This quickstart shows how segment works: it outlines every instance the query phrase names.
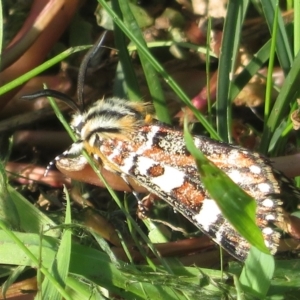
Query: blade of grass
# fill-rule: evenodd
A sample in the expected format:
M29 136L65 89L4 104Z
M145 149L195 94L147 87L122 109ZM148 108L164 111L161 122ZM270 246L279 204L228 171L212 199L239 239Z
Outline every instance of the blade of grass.
M140 42L130 30L126 27L124 23L115 13L107 3L106 1L102 0L97 0L109 14L113 20L122 30L130 40L132 40L136 46L141 52L147 58L154 68L162 77L165 81L174 91L186 106L192 110L194 114L204 127L208 131L212 138L219 140L221 139L214 129L210 124L198 110L191 104L190 100L187 96L182 90L175 82L172 78L151 54Z
M65 59L71 55L72 54L89 48L92 46L81 46L77 47L73 47L69 49L68 49L51 59L39 66L21 76L14 80L1 87L0 88L0 95L4 94L18 86L26 82L32 78L43 72L52 66Z
M277 23L279 10L278 1L276 1L276 7L274 20L273 25L271 42L270 55L268 67L268 71L266 87L266 92L264 110L264 126L266 126L270 112L272 92L273 86L273 71L274 67L275 51L276 44L277 28L278 28Z
M279 153L285 153L286 144L287 140L287 136L284 137L284 131L288 128L289 120L283 120L279 125L274 132L270 141L269 144L268 152L272 152L272 156L277 156L281 154ZM282 147L285 149L280 149Z
M113 95L123 99L132 99L132 101L138 101L142 98L139 98L139 100L134 99L136 98L134 94L133 96L131 93L131 89L127 87L127 83L126 85L127 80L125 78L125 74L123 71L123 67L121 63L122 58L120 56L120 59L117 65L117 66L114 79L113 88Z
M278 59L283 70L286 76L289 72L293 61L293 57L288 35L286 31L283 19L280 13L278 16L278 28L276 40L276 51ZM271 33L273 27L276 8L276 2L273 0L261 0L263 11L270 31Z
M118 49L118 53L120 61L122 68L122 72L124 75L128 97L130 100L137 101L141 101L142 98L138 82L128 51L125 39L126 37L120 28L114 24L114 36L116 48ZM119 17L121 18L122 13L116 0L112 1L112 8ZM120 94L115 96L121 96Z
M282 260L278 259L280 260L276 260L276 266L270 288L268 292L267 297L255 297L255 299L298 299L299 290L300 286L299 275L299 269L300 259L294 259ZM241 273L241 265L236 262L229 262L229 272L237 275ZM255 264L251 271L255 271L253 269L257 266ZM250 299L253 299L253 294L252 296ZM246 299L249 299L248 296Z
M276 100L272 109L269 117L261 140L260 151L262 153L267 153L268 151L270 141L276 129L285 117L289 114L290 106L295 100L299 95L299 88L300 66L300 51L295 58L290 71L285 80L278 96Z
M147 42L147 48L167 47L169 47L173 45L180 47L189 49L199 53L208 54L211 56L216 58L217 56L210 50L208 46L206 47L201 46L187 42L180 42L165 40L161 40L159 41L155 41ZM137 47L133 44L131 44L127 46L128 50L131 51L137 50Z
M297 299L299 294L300 283L299 278L299 269L300 259L292 259L290 260L280 260L276 261L276 267L273 280L272 280L270 289L268 295L270 299L280 299L278 298L284 299L284 297L291 299Z
M206 69L206 80L207 90L210 91L210 55L209 51L210 47L211 35L212 20L211 17L208 18L207 31L210 34L207 34L206 43L206 50L207 48L206 55L205 63ZM208 117L211 124L212 122L212 106L211 97L210 93L207 93L207 107Z
M41 246L43 250L41 258L45 267L48 268L50 265L57 250L58 246L59 240L56 238L46 236L45 235L41 242L40 234L36 233L29 233L13 232L22 242L35 256L39 256ZM0 238L1 242L0 253L0 263L5 264L27 266L32 266L31 261L23 253L22 249L2 230L0 230Z
M51 219L46 215L40 211L37 207L33 206L27 199L10 186L8 186L8 190L11 200L15 205L19 216L20 222L20 227L22 231L40 234L39 233L46 230L46 235L56 237L60 235L60 230L53 228L58 225Z
M4 25L3 18L2 2L2 0L0 0L0 67L1 65L1 58L3 43L3 23Z
M64 289L44 266L40 264L39 260L25 245L18 237L16 234L8 229L5 224L1 219L0 221L0 227L7 236L14 242L31 261L34 267L39 268L40 270L47 279L52 283L62 296L66 299L71 300L71 299Z
M4 166L3 165L1 161L0 162L0 219L5 222L7 226L9 226L14 229L19 229L20 227L20 217L16 205L12 200L7 187L7 179Z
M244 289L243 288L240 282L239 281L238 277L235 275L233 276L234 284L234 285L236 289L237 296L237 300L246 300L245 295Z
M67 279L67 285L71 290L68 289L68 293L69 293L73 300L80 300L84 299L93 300L107 300L108 298L104 296L105 292L103 292L103 289L97 287L92 283L94 282L89 281L85 278L81 278L80 276L74 278L70 276Z
M91 233L97 242L98 244L101 248L109 257L111 262L114 263L115 266L119 268L121 267L121 263L120 263L115 255L111 249L109 245L105 239L97 234L96 232L92 231L91 232Z
M250 251L239 279L244 288L249 291L257 297L264 299L268 291L271 284L271 280L274 274L275 266L274 258L272 255L263 253L264 252L258 251L255 247L251 247Z
M134 269L127 264L120 262L121 267L116 267L110 260L107 254L88 246L84 246L73 243L72 246L70 268L70 273L79 279L87 280L125 299L177 299L187 299L181 293L191 290L195 295L189 299L198 299L202 297L215 295L218 300L224 293L224 283L221 282L230 278L228 275L216 270L202 269L195 267L174 267L174 275L167 274L161 269L154 273L149 266L139 265L138 270ZM20 248L0 230L0 239L2 242L0 249L0 261L9 264L24 264L24 256ZM52 261L55 257L59 242L59 239L48 238L48 244L44 239L42 242L42 259L43 263L46 268L50 267ZM18 238L24 242L36 257L39 255L40 239L38 234L15 233ZM69 276L66 280L67 285L73 289L76 283L73 277L69 285ZM226 292L232 292L234 297L234 291L230 286L226 286ZM9 259L4 259L6 255L5 251L9 251L10 255ZM68 290L69 298L72 294ZM29 265L28 260L26 265Z
M256 247L262 252L269 253L269 251L265 245L261 230L260 230L256 224L256 202L238 186L224 173L205 157L203 153L195 146L191 135L188 130L187 121L185 118L184 129L184 136L188 150L192 154L195 159L201 180L213 200L215 200L224 216L238 232L240 234L252 245Z
M296 56L300 50L300 1L294 1L294 56Z
M128 219L127 217L126 221L129 233L132 239L136 245L137 245L142 256L146 257L147 255L147 251L144 247L140 247L139 244L140 244L138 240L139 239L137 233L135 229L135 224L132 223L132 219ZM148 234L147 237L148 237L151 244L154 243L151 238L151 232L147 225L147 219L143 220L144 225L146 226L148 230ZM127 244L123 241L122 244L123 248L126 253L129 253L129 249ZM129 212L129 210L128 203L125 199L124 206ZM132 259L130 258L129 258L127 259Z
M51 272L60 285L64 287L66 286L66 279L68 275L69 271L69 267L71 251L71 238L72 234L70 228L66 227L63 231L62 237L60 243L57 253L54 259L50 268ZM53 284L49 281L46 277L40 290L41 294L40 295L42 299L48 298L53 300L57 299L57 300L61 299L61 295ZM66 226L71 225L71 217L70 200L68 192L65 186L64 188L64 192L66 196L66 206L65 221L64 223Z
M148 299L185 299L180 296L180 291L175 291L170 287L164 287L162 290L159 285L155 286L146 278L141 288L140 282L139 282L131 276L129 278L130 267L126 268L126 263L121 269L115 266L110 260L107 254L87 246L83 246L73 243L72 248L70 266L70 273L74 274L87 279L107 289L111 292L121 296L125 299L144 299L145 292L149 295ZM44 275L48 277L46 268L50 267L58 249L59 241L58 239L48 237L43 239L41 245L39 234L31 234L15 232L10 233L18 238L17 240L13 239L2 230L0 230L0 238L1 242L0 253L0 263L14 265L22 265L38 267L37 263L39 263L38 259L40 252L42 246L42 255L41 260L43 264L41 269ZM32 264L24 254L23 249L24 247L29 249L36 262ZM71 299L69 293L67 292L65 299ZM198 276L194 276L195 281L199 280L199 271ZM59 284L52 275L51 275L55 284ZM143 267L150 273L152 269ZM140 276L143 276L144 271L142 270ZM0 220L0 226L3 224ZM68 278L66 282L68 286Z
M230 93L230 99L235 99L238 95L239 93L242 89L250 80L262 67L267 61L269 58L270 52L271 40L269 40L266 44L262 46L259 50L245 67L242 72L238 74L232 83L232 87Z
M161 84L155 70L151 64L142 52L138 49L139 55L146 79L155 110L157 116L159 120L167 124L171 124L171 119L169 113ZM147 48L147 45L139 27L133 15L128 2L123 0L119 1L115 0L112 2L118 2L120 6L124 20L125 24L135 36L143 47Z
M3 296L5 300L6 298L6 294L9 288L13 283L17 281L20 276L26 271L27 266L19 266L15 268L14 268L12 272L11 272L9 276L1 286L1 296ZM1 277L3 278L3 274L1 272L0 274L2 275Z
M227 13L224 26L220 58L219 61L218 76L216 110L217 129L223 141L228 142L232 142L231 133L231 100L229 96L231 92L231 87L232 83L231 80L235 71L236 66L236 61L240 39L242 26L245 16L249 1L247 0L241 1L229 1L227 9Z

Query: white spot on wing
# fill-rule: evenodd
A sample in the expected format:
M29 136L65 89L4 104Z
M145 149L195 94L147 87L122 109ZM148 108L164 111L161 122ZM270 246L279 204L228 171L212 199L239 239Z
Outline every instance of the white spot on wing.
M142 175L149 178L148 179L162 190L167 193L169 193L175 188L180 187L184 182L185 173L181 171L173 167L165 165L161 165L164 169L164 173L160 176L155 177L151 177L148 173L149 168L157 164L155 161L149 158L140 156L138 159L137 164L137 169L141 175Z
M150 168L156 163L151 159L146 157L142 157L142 156L138 158L137 167L138 170L140 174L144 176L148 176L148 172L149 168Z
M238 160L240 154L238 150L232 150L229 154L227 158L228 164L235 166L237 164L237 160Z
M256 174L260 174L261 172L261 168L260 167L256 165L253 165L249 167L249 169L252 173Z
M147 140L144 146L140 147L137 152L137 154L142 154L145 150L150 149L153 147L153 139L159 130L160 128L158 126L154 125L152 126L151 127L151 131L148 132L146 139Z
M272 228L268 227L265 228L261 231L266 235L270 235L274 233L272 232L274 232Z
M112 152L107 157L112 161L113 158L121 154L119 153L122 153L122 146L123 146L122 142L118 142L117 146L115 146ZM101 150L101 147L100 148Z
M210 199L205 199L203 202L200 212L192 218L199 224L199 225L203 227L204 230L208 232L210 230L210 226L216 222L221 214L221 212L218 206L214 200Z
M275 216L271 214L268 215L264 218L269 221L271 221L275 220Z
M263 206L268 207L270 208L274 206L274 201L272 199L266 198L262 203Z
M236 183L239 183L243 181L242 178L241 173L237 170L233 170L231 171L227 174L231 179L232 180Z
M262 183L258 184L258 187L260 191L266 193L270 192L270 185L266 183Z
M129 171L132 167L134 163L133 164L133 160L136 154L133 152L131 152L130 155L123 160L122 165L118 165L118 167L124 174L129 175ZM122 149L123 145L122 141L119 141L117 145L114 148L110 155L107 155L107 158L111 163L116 165L116 163L114 160L114 158L118 156L122 153ZM101 152L101 148L100 146L100 150Z
M223 235L222 231L217 231L216 236L216 238L215 238L217 242L219 242L220 243L223 239L224 235Z
M124 166L120 166L120 168L125 174L129 175L129 171L132 167L134 163L133 164L133 160L136 154L135 153L131 153L125 160L124 158L123 165Z
M157 126L152 126L150 131L148 133L146 139L147 139L146 143L139 148L135 153L131 153L125 160L124 158L123 166L121 166L121 170L128 175L129 175L129 171L132 167L134 163L133 162L134 157L137 155L141 155L143 154L145 150L151 149L153 146L153 139L158 131L159 131L159 127ZM141 168L142 168L139 172L143 171L144 172L140 174L146 175L146 170L154 164L153 160L149 160L152 162L147 164L147 163L144 159L143 166L141 163ZM118 153L120 153L122 149L122 145L120 145L120 149L116 149ZM113 153L111 156L115 155Z

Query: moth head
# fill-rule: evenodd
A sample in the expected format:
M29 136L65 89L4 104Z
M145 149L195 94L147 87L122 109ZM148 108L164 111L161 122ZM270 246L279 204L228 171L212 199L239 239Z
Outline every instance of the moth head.
M115 97L111 98L98 100L91 106L87 109L84 108L84 84L86 71L89 64L92 63L92 59L101 47L106 34L106 31L100 38L98 42L86 55L80 67L77 85L77 97L78 104L71 98L64 94L54 90L46 89L30 95L23 96L22 98L29 99L34 99L40 97L53 97L67 104L74 112L70 125L79 140L72 144L70 148L54 159L47 167L46 173L54 163L62 158L75 157L81 154L82 150L87 148L92 149L96 146L96 141L103 141L101 140L118 138L124 140L128 139L142 126L152 120L152 107L149 103L133 102Z
M109 139L129 139L139 128L152 120L152 107L149 103L135 102L130 101L115 97L103 99L97 101L87 110L83 114L77 113L73 116L71 123L72 128L79 134L81 140L88 142L96 137L98 140Z

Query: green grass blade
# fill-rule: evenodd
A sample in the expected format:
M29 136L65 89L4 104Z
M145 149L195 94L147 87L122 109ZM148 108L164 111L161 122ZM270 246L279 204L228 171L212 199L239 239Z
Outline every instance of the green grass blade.
M14 229L19 229L20 227L20 219L19 212L17 209L16 205L13 200L12 202L11 196L8 190L7 179L4 166L3 165L1 161L0 162L0 219L6 223L6 225Z
M216 106L217 110L217 130L224 142L231 142L231 99L229 98L231 87L231 79L235 71L236 65L236 61L240 39L242 24L244 20L249 1L245 0L241 1L229 1L227 9L227 14L224 25L222 42L218 73L217 96Z
M276 260L276 267L274 271L274 275L271 280L271 284L266 297L257 297L257 296L253 299L298 299L299 295L300 282L299 279L299 273L300 259L284 259L282 260ZM231 262L229 266L229 272L236 274L238 276L241 272L241 267L240 263L235 262ZM257 266L255 261L250 272L248 278L251 278L252 274L257 270L260 270ZM261 271L266 273L266 278L272 273L265 270L261 270ZM269 266L271 270L273 267L266 260L266 266ZM256 282L256 278L252 286L261 284ZM266 288L269 287L268 281ZM252 299L253 295L252 298L244 297L247 299ZM251 249L251 255L253 252ZM251 282L249 284L251 287Z
M105 300L109 299L107 297L102 294L106 293L102 289L96 286L90 281L86 279L79 276L75 277L76 278L69 276L66 281L67 281L68 291L69 295L71 296L73 300L80 300L84 299L93 300Z
M272 277L274 273L275 267L274 257L270 254L266 254L252 247L248 256L241 274L239 279L241 284L254 295L260 298L264 298L266 296L270 286Z
M260 151L263 153L267 153L268 151L270 141L276 129L289 113L290 107L294 102L299 95L299 88L300 66L300 51L295 58L290 71L286 78L286 79L274 104L269 117L261 140Z
M127 95L130 100L137 101L141 101L142 98L136 75L128 51L126 43L126 36L120 28L114 24L114 32L115 44L118 50L119 59L122 67L117 69L119 69L118 75L121 70L126 85L126 89ZM112 3L112 8L118 16L120 19L122 14L122 13L118 4L118 1L114 0ZM114 90L118 93L114 95L119 97L124 98L125 95L123 95L125 91L123 91L119 88ZM118 87L121 87L121 82L117 81ZM116 83L115 86L116 88Z
M13 188L10 186L8 186L8 190L11 200L15 205L17 212L19 216L21 230L25 232L37 233L38 234L43 231L47 230L45 234L49 236L53 236L56 237L60 234L60 230L54 228L52 229L50 228L57 226L55 222L43 213L36 207L32 205L29 201Z
M55 277L55 279L61 286L65 287L65 283L69 272L69 267L71 251L71 238L72 234L70 228L66 227L63 231L62 237L60 243L57 253L50 268L51 272ZM49 299L58 300L62 299L61 295L55 286L46 278L43 282L42 286L40 291L42 299L49 298ZM65 220L64 224L67 226L71 224L71 219L70 200L68 192L65 186L64 188L64 192L66 196L67 203L66 208Z
M256 202L230 179L229 177L216 167L213 163L209 161L199 149L197 149L190 134L187 129L187 123L185 119L184 136L188 150L194 156L202 182L210 195L217 203L224 216L241 235L252 245L256 247L263 252L269 253L269 251L265 245L261 230L256 226Z
M273 279L272 280L270 289L268 293L269 299L297 299L299 296L300 283L299 278L299 273L300 259L292 259L290 260L280 260L276 261L276 267Z
M300 1L294 1L294 56L298 55L297 54L300 50Z
M288 35L286 31L283 19L279 13L278 20L278 30L276 40L276 51L278 59L283 70L286 75L289 73L291 66L293 62L293 56L289 40ZM262 0L262 6L270 32L272 32L273 27L276 8L276 1L272 0Z
M250 80L263 66L267 61L269 58L270 53L271 41L269 40L265 45L264 44L245 67L242 72L238 74L235 78L232 83L232 87L230 93L230 99L235 99L243 88Z
M200 288L205 289L207 293L214 291L219 297L221 294L219 289L214 288L214 283L210 284L197 268L177 268L175 276L168 274L162 270L154 273L149 267L140 266L138 270L134 269L130 266L121 262L116 266L111 262L107 254L89 247L79 245L73 242L72 246L70 266L70 273L92 282L125 299L188 299L181 294L191 288L198 294L202 291ZM41 245L39 234L34 234L14 233L14 235L28 247L34 256L38 256L40 251L40 246L43 248L41 260L45 268L49 268L52 262L55 257L59 242L57 239L51 238L43 239ZM31 265L28 260L24 260L24 255L15 240L11 239L0 229L0 239L2 243L0 249L0 262L15 265ZM215 280L222 280L221 272L210 270L202 270ZM70 300L70 292L66 298ZM179 276L182 279L178 281ZM68 278L66 282L68 286Z
M91 231L91 233L94 237L96 241L101 248L109 257L111 262L117 267L121 267L121 265L119 261L117 259L106 240L100 236L95 232Z
M210 17L208 18L207 31L210 34L207 34L206 42L206 46L207 50L205 54L206 54L205 60L206 78L206 88L209 92L211 87L210 80L211 80L210 77L211 72L210 71L210 52L210 46L211 36L212 18ZM212 106L211 97L210 93L207 93L207 109L208 117L211 123L212 123Z
M43 250L40 258L47 269L51 264L53 260L59 244L59 239L47 236L44 236L41 242L40 234L36 233L13 232L22 243L22 246L26 245L26 246L35 256L39 256L41 246ZM10 238L5 232L4 230L0 230L0 238L1 242L0 253L0 264L7 264L25 266L31 266L33 265L28 258L24 255L22 250L15 241Z
M173 45L191 50L196 51L194 52L202 53L206 55L208 54L209 56L214 57L216 58L216 54L210 50L208 46L206 47L201 46L187 42L180 42L165 40L161 40L159 41L155 41L147 42L147 49L152 48L165 47L169 47ZM131 51L137 50L137 48L134 44L130 44L129 46L128 44L128 50Z
M160 74L165 81L174 91L186 106L187 106L192 110L194 114L204 127L214 139L220 140L219 136L211 125L199 111L190 103L190 99L187 96L171 77L159 63L151 54L148 49L144 47L131 31L125 25L123 21L118 18L118 17L105 0L98 0L98 1L109 14L115 23L121 28L128 38L134 42L137 48L148 60L152 65L156 71Z
M3 19L3 14L2 5L2 1L0 0L0 67L1 65L1 58L3 43L3 22L4 24ZM1 71L1 66L0 69Z
M276 40L278 24L277 20L278 18L279 9L278 5L278 1L277 1L275 14L272 32L270 55L268 67L268 71L266 87L266 92L264 110L264 121L265 127L270 113L273 84L273 80L272 78L274 66L275 54Z
M164 95L164 93L159 79L155 70L151 64L142 52L138 49L139 56L142 64L147 83L153 103L155 110L157 116L159 120L168 124L171 124L171 120ZM131 11L128 1L120 0L122 1L118 1L124 18L124 22L131 31L139 41L142 46L148 51L146 43L139 27Z
M72 300L71 299L64 289L55 279L52 275L44 266L40 264L40 261L38 257L39 253L36 255L30 251L26 244L24 244L22 240L18 237L18 235L8 229L5 224L2 220L0 220L0 224L1 232L5 233L9 239L11 239L20 249L22 254L19 254L23 257L25 253L25 256L31 260L32 265L40 270L46 278L48 278L55 287L59 292L65 299ZM40 246L38 246L38 252ZM1 240L3 243L3 238ZM2 255L1 258L2 260Z
M10 274L8 278L7 278L3 284L1 284L1 296L7 297L6 296L6 292L7 294L8 289L12 284L18 280L18 279L26 269L28 267L24 266L19 266L15 268L14 269ZM0 274L2 275L1 272Z
M24 83L43 72L52 66L65 59L71 55L72 54L90 48L90 46L80 46L76 47L73 47L63 52L51 59L30 71L21 76L14 80L1 87L0 88L0 95L4 94L20 85Z

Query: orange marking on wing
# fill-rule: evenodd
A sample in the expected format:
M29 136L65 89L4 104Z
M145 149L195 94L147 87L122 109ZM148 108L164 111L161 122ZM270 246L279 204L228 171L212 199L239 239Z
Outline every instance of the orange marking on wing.
M202 193L192 183L185 181L183 185L173 190L173 195L179 199L180 199L180 203L189 207L193 209L196 209L200 207L205 197L205 195L202 191Z
M153 166L148 169L148 174L153 177L158 177L164 174L164 168L158 164L157 164Z

